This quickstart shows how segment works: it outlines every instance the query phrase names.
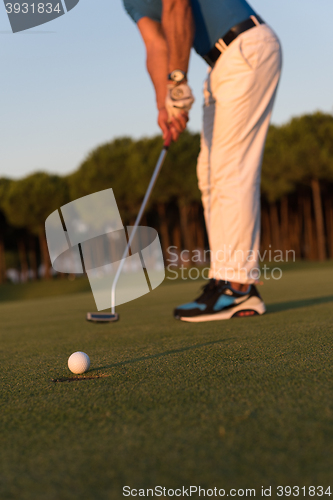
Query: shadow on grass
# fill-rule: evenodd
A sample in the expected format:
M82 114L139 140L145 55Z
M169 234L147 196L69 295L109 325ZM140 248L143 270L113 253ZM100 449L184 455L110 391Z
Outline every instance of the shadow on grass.
M98 371L118 367L143 361L162 357L183 352L216 344L228 341L233 339L229 339L217 340L185 347L178 349L170 350L160 353L148 356L144 356L142 357L111 364L106 366L93 368L88 372ZM52 379L52 382L68 382L86 380L109 377L111 375L103 374L92 376L85 376L69 377L56 379Z
M298 300L278 303L272 304L267 305L267 313L272 313L281 312L301 308L333 302L333 295L329 295L331 296L326 296L308 299Z

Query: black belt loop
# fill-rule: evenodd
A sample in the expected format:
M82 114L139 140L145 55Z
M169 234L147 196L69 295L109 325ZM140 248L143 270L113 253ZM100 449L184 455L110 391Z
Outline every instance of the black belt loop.
M252 18L253 17L257 20L259 24L265 24L261 17L257 15L255 15L242 22L238 24L233 27L222 37L216 43L223 41L226 46L230 45L240 34L258 25ZM215 46L203 57L210 66L213 67L217 60L220 56L222 52Z

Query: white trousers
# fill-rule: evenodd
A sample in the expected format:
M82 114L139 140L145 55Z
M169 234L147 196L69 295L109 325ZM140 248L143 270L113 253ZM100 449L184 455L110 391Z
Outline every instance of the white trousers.
M261 167L264 147L274 101L281 71L282 56L279 40L268 25L259 25L241 34L225 49L208 75L204 88L204 105L203 128L201 138L201 150L198 158L197 171L209 241L211 262L210 277L240 283L253 283L258 277L258 259L260 235L260 185Z

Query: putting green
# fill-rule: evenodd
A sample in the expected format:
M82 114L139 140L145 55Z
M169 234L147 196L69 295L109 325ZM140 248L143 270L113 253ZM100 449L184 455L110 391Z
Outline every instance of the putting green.
M0 421L0 500L119 500L125 485L135 488L198 486L209 488L239 489L255 488L257 497L261 496L261 486L272 487L272 498L276 498L276 486L330 486L333 494L333 385L332 368L333 266L328 264L286 271L280 281L268 280L260 290L268 306L268 314L262 317L198 324L183 323L172 319L171 313L174 306L195 297L202 283L186 281L163 285L150 294L119 308L120 322L107 325L90 324L84 321L86 310L95 310L92 295L88 293L3 303L0 307L1 404ZM55 379L75 377L67 370L67 357L78 349L89 354L91 361L90 379L70 382L51 382ZM307 493L299 498L311 498Z

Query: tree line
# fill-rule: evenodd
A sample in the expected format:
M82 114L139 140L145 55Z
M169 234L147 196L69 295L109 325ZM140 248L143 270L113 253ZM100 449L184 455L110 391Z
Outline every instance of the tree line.
M112 187L125 225L131 225L134 221L162 146L161 136L137 140L126 137L116 139L93 150L74 173L64 176L39 172L20 179L0 178L0 283L7 279L9 268L19 269L20 280L35 279L41 275L48 280L52 275L45 236L44 225L46 217L61 206L75 199L107 188ZM322 260L333 257L333 115L318 112L313 114L294 118L286 124L269 128L263 160L261 198L262 216L261 253L270 250L294 250L297 259ZM161 173L153 192L143 223L156 228L160 235L164 252L171 246L190 251L207 248L208 244L196 175L196 161L200 146L200 135L186 131L170 149Z

